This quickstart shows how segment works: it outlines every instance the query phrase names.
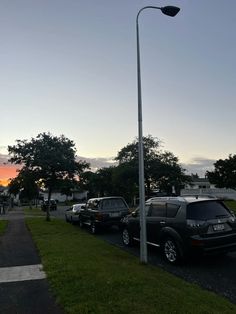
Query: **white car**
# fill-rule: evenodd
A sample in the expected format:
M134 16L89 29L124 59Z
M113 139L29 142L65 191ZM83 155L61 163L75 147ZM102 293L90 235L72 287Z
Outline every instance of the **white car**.
M71 206L73 207L71 207L65 211L65 220L68 222L74 223L79 222L79 215L82 208L83 210L83 207L87 204L82 203L80 204L75 204Z

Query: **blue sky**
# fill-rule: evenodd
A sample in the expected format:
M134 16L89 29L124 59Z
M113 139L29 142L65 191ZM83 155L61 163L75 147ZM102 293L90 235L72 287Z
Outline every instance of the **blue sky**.
M236 0L221 1L215 0L150 1L128 0L49 0L0 0L0 92L1 114L0 154L6 154L6 147L15 143L15 139L29 139L40 133L49 131L55 135L63 134L76 142L78 155L90 158L109 158L115 156L119 150L133 140L137 134L136 38L135 29L135 19L139 9L147 5L163 6L174 5L181 7L180 13L174 18L166 17L158 10L145 10L140 17L140 34L143 102L143 126L144 134L150 134L163 140L163 149L173 152L184 165L194 165L198 168L207 167L215 160L235 153L235 141L234 136L236 129L235 117L236 81L236 42L235 38L236 20Z

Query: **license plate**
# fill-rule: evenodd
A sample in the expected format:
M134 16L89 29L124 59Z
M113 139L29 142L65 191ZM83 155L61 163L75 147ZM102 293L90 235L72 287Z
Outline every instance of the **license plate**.
M215 224L217 225L213 225L213 230L216 231L220 231L224 230L224 224Z
M110 217L119 217L120 215L120 213L118 212L116 213L110 213Z

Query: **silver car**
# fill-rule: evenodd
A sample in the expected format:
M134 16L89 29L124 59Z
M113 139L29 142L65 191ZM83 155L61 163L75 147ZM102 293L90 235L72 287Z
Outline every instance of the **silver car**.
M81 211L86 204L82 203L80 204L75 204L71 206L73 207L71 207L65 211L65 219L67 222L74 223L78 223L79 221L79 215Z

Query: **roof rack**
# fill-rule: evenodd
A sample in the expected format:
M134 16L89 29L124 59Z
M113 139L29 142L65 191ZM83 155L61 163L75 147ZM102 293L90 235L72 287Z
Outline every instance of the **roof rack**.
M182 194L184 195L180 195L182 196L180 197L187 198L189 197L198 199L201 198L217 199L217 197L213 195L209 194Z

